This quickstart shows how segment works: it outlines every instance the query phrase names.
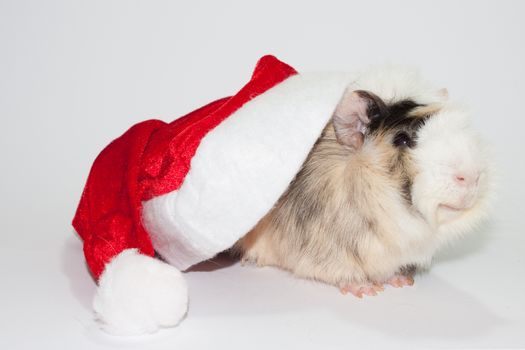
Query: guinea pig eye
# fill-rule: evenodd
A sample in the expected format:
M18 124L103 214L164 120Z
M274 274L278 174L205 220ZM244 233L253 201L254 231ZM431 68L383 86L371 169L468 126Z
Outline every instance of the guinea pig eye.
M413 147L414 143L410 136L405 132L399 132L394 138L393 142L394 146L398 147L399 148L409 147Z

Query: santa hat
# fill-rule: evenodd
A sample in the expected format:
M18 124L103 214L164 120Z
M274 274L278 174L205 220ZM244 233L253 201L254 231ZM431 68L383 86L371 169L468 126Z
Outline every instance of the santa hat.
M105 148L94 162L73 221L74 227L83 240L85 257L93 276L97 279L103 274L109 262L124 251L135 248L144 255L152 256L157 252L170 264L182 271L229 248L253 227L274 205L293 179L331 116L348 82L347 76L339 74L299 74L291 67L271 56L265 56L260 59L250 80L237 94L211 103L168 124L158 120L149 120L135 125Z

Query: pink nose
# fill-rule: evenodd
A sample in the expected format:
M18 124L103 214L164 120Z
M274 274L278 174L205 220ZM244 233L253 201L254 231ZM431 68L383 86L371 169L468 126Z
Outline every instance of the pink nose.
M472 174L460 173L458 173L454 175L454 179L457 184L461 186L474 186L478 183L480 175L478 173Z

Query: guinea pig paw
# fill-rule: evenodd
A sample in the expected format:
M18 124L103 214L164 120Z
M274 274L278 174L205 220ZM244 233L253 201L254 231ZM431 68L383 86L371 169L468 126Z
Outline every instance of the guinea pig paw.
M116 256L106 267L99 280L99 285L93 303L93 307L98 321L102 329L109 333L117 335L136 335L156 332L159 328L176 326L187 313L188 299L188 293L186 281L179 270L174 267L154 258L140 254L136 249L128 249Z
M363 298L363 295L374 296L379 292L383 291L384 287L380 284L376 283L366 283L362 284L350 284L340 287L340 291L342 294L346 294L350 293L359 298Z
M386 283L396 288L400 288L406 286L411 286L414 284L414 280L412 276L398 275L394 275L394 276L387 280Z

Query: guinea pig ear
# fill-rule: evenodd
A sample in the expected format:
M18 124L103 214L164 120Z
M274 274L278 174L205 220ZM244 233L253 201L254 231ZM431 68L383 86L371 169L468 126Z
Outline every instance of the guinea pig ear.
M377 96L369 91L359 90L353 90L347 89L336 108L333 117L333 123L337 139L339 143L352 147L355 149L360 149L364 141L364 137L367 127L373 119L379 118L387 113L387 108L384 102Z

